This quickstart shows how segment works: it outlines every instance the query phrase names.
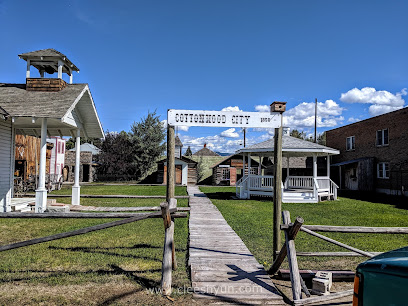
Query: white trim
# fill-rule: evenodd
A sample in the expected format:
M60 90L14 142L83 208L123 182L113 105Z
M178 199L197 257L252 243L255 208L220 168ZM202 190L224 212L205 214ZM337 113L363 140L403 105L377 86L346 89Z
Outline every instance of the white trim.
M346 137L346 151L354 151L355 149L355 136L353 135L354 136L350 136ZM349 149L348 144L350 138L351 142L351 146Z
M102 134L102 138L105 138L105 136L101 123L97 114L96 108L89 88L86 84L84 88L82 91L71 106L67 111L63 117L61 118L61 122L65 123L70 124L67 119L70 113L72 113L78 103L86 92L87 92L91 102L91 105L93 109L98 125L99 128ZM83 129L83 132L86 128L85 124L82 129Z
M299 152L300 153L312 153L325 154L323 153L329 154L336 155L340 154L340 151L335 149L306 149L286 148L282 148L282 153L286 152L290 153L294 152L295 153ZM264 148L260 149L241 149L235 152L237 154L250 152L251 153L263 153L268 152L272 153L274 151L270 149L272 148Z
M377 178L380 179L387 179L391 178L388 176L390 175L386 176L386 171L385 166L388 165L388 174L390 173L390 169L389 162L378 162L377 165ZM380 175L380 168L381 166L382 176L380 176Z

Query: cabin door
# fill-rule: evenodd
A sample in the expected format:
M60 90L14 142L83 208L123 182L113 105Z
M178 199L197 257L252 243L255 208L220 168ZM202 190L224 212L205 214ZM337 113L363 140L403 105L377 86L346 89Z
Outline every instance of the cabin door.
M181 185L182 183L182 165L175 165L175 173L176 171L175 180L175 184L177 184Z
M357 170L357 166L352 166L354 167L346 168L345 171L345 185L346 189L351 190L358 190L358 181Z

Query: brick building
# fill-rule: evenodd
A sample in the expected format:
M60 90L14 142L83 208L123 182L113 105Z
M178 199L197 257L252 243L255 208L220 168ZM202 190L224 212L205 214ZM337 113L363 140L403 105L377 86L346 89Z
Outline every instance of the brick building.
M399 195L404 194L408 196L408 108L402 109L331 130L326 132L326 142L327 146L340 150L340 155L332 156L332 170L331 174L332 178L342 189L368 191L375 191L383 193L395 194Z

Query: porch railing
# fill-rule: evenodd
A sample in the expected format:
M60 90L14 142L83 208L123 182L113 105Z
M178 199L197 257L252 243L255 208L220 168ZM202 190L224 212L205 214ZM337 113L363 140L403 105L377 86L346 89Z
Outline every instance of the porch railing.
M282 185L282 189L305 189L310 190L313 194L314 199L318 200L322 197L326 196L335 200L337 199L337 190L338 186L328 177L316 177L318 178L299 176L288 176ZM262 194L262 192L269 192L273 193L274 178L273 176L252 175L248 176L245 176L236 182L236 196L240 198L249 198L252 191L255 194Z
M274 184L273 186L274 177L272 176L253 175L249 175L249 190L257 190L272 191L273 189Z
M297 176L290 176L288 177L287 177L284 184L286 190L287 189L295 188L308 189L313 189L314 187L313 177Z

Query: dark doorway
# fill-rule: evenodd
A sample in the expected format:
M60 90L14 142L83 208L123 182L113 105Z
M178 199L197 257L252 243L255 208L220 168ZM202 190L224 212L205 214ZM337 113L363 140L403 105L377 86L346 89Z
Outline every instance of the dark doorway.
M90 165L85 165L84 163L83 168L83 180L81 181L85 182L89 182L89 180L90 174L89 176L90 169Z

